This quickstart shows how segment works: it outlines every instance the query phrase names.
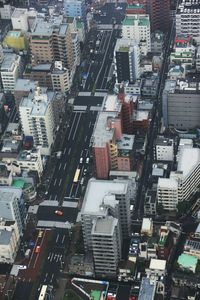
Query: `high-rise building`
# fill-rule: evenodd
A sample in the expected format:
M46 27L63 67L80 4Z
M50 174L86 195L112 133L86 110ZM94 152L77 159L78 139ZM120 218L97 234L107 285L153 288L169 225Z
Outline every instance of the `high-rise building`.
M35 91L29 93L28 97L22 98L19 108L20 116L22 127L23 132L25 136L32 136L34 141L34 146L41 146L41 155L49 155L51 152L51 148L53 144L55 136L55 118L53 110L53 104L55 93L51 91L47 91L46 89L40 89L38 86Z
M30 45L32 57L32 63L35 65L41 63L53 63L56 61L61 61L64 67L68 68L70 72L74 72L77 64L77 57L79 54L79 49L78 36L76 40L77 32L71 32L71 28L69 24L65 23L64 22L63 16L59 15L58 17L52 17L49 21L45 21L42 19L38 19L36 23L35 27L31 35L30 41Z
M122 129L122 120L121 116L122 106L117 96L111 95L104 100L103 106L103 110L99 113L93 133L93 150L95 162L96 174L97 178L105 179L109 177L108 176L110 170L115 170L128 171L132 170L133 147L134 139L134 135L123 134Z
M170 80L166 82L165 88L163 94L163 116L164 126L169 127L176 128L182 130L186 130L193 129L200 126L200 121L200 86L199 82L193 81L188 82L183 80L179 80L175 81Z
M126 39L132 39L136 41L139 45L141 50L141 53L145 55L149 52L151 51L151 33L150 26L149 15L137 14L139 15L126 15L126 16L122 23L122 37Z
M171 171L169 178L159 178L157 188L157 195L158 203L162 204L165 210L177 210L177 204L180 202L189 200L192 195L196 192L200 183L200 149L196 148L193 148L192 143L188 143L188 140L180 139L179 150L177 157L177 161L178 163L177 167L177 171Z
M163 32L167 32L169 30L170 26L170 0L147 0L147 14L148 12L150 16L151 26L151 31L160 30Z
M93 178L89 180L83 202L81 213L81 217L83 234L85 251L91 251L93 256L96 276L116 276L119 262L121 255L122 241L130 236L130 228L131 224L130 213L130 202L134 195L133 194L132 181L128 179L126 180L119 179L111 180L98 180Z
M85 0L64 0L64 12L66 16L71 17L76 17L82 19L85 23L86 19L86 5Z
M98 218L94 220L91 234L92 238L92 250L94 263L95 275L98 276L109 277L116 276L118 268L118 264L121 257L121 251L120 230L119 223L118 219L111 216L107 216L103 218Z
M130 236L130 227L131 223L130 216L130 201L133 196L133 190L131 187L131 180L122 180L118 179L112 180L98 180L93 178L89 180L84 198L81 214L83 233L85 250L92 250L92 236L91 238L92 226L93 226L92 221L98 218L98 217L102 218L111 215L119 220L121 235L122 233L121 239L124 239Z
M198 44L200 41L200 1L198 0L189 0L187 1L181 0L178 5L176 15L176 34L178 35L182 34L187 35L192 35L195 40L196 40Z
M119 83L128 81L132 83L136 81L140 76L140 50L138 44L133 41L135 40L121 38L123 39L117 39L116 45L114 51L115 70L116 74L117 82Z

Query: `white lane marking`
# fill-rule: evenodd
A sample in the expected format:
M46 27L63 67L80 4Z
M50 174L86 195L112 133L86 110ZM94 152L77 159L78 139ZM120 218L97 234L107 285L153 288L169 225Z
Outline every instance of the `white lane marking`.
M59 238L59 233L56 238L56 244L58 242Z
M71 148L69 148L68 153L69 156L71 152Z
M59 171L62 165L62 163L60 163L59 167Z
M77 114L76 112L72 123L72 124L68 137L68 141L70 139L72 130L73 130L73 128L76 118Z
M65 154L67 149L65 148L63 153Z
M74 141L74 138L76 134L78 126L80 122L81 114L80 114L76 127L72 138Z
M63 245L65 238L65 234L62 239L62 242L61 242Z
M62 179L62 177L59 182L59 187L61 185Z
M54 181L54 187L56 185L57 177Z
M64 169L65 171L66 168L66 164L65 162Z

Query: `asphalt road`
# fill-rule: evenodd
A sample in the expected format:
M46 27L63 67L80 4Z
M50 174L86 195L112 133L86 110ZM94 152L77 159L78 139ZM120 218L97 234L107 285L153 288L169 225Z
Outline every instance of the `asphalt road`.
M115 3L107 3L100 9L102 13L98 14L94 14L94 20L99 24L113 24L113 21L117 22L115 23L117 24L121 24L124 18L125 12L125 11L127 4L125 3L120 3L120 4L116 6ZM118 6L118 8L120 7L122 9L117 9Z
M91 40L89 43L91 53L90 54L90 63L88 67L88 75L83 87L84 91L92 91L95 86L95 90L106 90L109 77L110 68L113 61L113 57L114 49L116 43L116 39L120 37L120 31L117 29L113 29L111 30L102 30L97 32L95 40ZM99 45L95 43L99 40Z
M63 199L72 201L73 200L78 200L80 196L81 192L81 188L82 182L84 185L84 180L88 173L89 162L88 164L86 161L88 157L90 161L91 152L90 154L91 137L93 132L93 128L96 120L97 111L91 111L87 108L86 110L80 111L73 111L70 121L66 130L61 137L61 145L60 150L62 151L62 155L60 159L57 159L55 170L53 174L49 185L47 199L54 200L58 200L62 204ZM77 183L74 183L74 177L77 169L80 169L80 174Z

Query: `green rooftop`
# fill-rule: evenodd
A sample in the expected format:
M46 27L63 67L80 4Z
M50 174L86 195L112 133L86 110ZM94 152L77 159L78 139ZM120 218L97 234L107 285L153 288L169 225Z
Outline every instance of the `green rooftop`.
M25 183L24 180L20 179L13 179L12 184L13 187L19 188L23 189Z
M92 290L90 295L92 300L100 300L101 294L101 292L97 290Z
M131 26L135 25L135 21L137 20L139 21L138 24L140 26L147 26L151 23L149 23L149 19L146 17L141 17L138 19L134 16L129 17L127 16L126 16L122 23L122 25L127 26Z
M180 255L178 259L178 264L182 266L182 267L187 269L188 268L194 267L195 268L197 264L198 260L197 258L191 255L187 254L184 254L184 253Z

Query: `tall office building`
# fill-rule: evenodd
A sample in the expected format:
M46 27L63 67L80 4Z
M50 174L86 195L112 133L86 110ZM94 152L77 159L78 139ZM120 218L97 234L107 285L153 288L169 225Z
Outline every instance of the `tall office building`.
M79 50L74 48L79 47L77 40L74 36L79 34L76 32L71 32L71 28L68 23L64 23L63 16L59 15L59 16L52 18L48 21L38 18L34 29L32 33L31 32L30 45L33 65L41 63L53 63L56 61L61 61L64 67L68 68L70 72L74 72L77 64L77 55L79 55Z
M54 141L55 133L55 118L53 110L54 92L48 91L45 89L38 88L34 91L29 93L27 97L22 98L19 106L19 110L22 127L23 132L25 136L32 136L34 141L34 146L41 146L41 155L50 155L52 146Z
M107 216L104 218L98 218L94 220L91 234L92 238L92 250L94 263L95 275L98 276L109 277L116 276L118 268L118 264L121 257L121 251L120 230L119 223L118 219L114 218L111 216Z
M86 19L86 5L85 0L64 0L64 12L66 16L71 17L76 17L82 19L85 23Z
M180 130L186 130L193 129L200 126L200 83L195 81L187 82L183 80L179 80L175 81L170 80L166 82L164 91L163 92L163 114L164 126L169 127L176 128Z
M140 14L136 15L137 14L133 15L126 15L126 16L122 23L122 37L126 39L133 39L137 43L140 45L141 53L145 55L147 54L147 52L151 51L151 33L150 26L149 15Z
M176 34L180 35L181 34L188 35L192 35L195 40L196 40L198 44L200 41L200 1L198 0L190 0L186 1L183 0L179 1L179 2L176 14Z
M163 31L161 32L166 32L169 30L170 26L170 0L147 0L147 12L150 16L151 28L152 31L159 30Z
M138 44L133 41L135 40L121 38L123 39L117 39L116 45L114 51L114 55L115 69L117 81L119 83L128 81L128 82L132 83L136 81L140 76L140 50Z

